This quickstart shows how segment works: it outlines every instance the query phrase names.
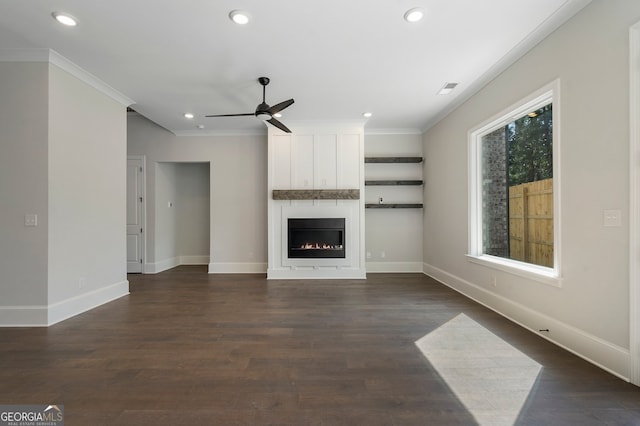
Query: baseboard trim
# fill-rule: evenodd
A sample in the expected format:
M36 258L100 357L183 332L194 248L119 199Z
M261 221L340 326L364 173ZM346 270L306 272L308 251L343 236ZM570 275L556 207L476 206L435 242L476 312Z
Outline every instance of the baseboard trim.
M215 262L209 263L208 270L208 274L243 274L262 273L266 273L267 269L267 263L245 263L241 262L233 263L222 263Z
M145 263L144 268L144 272L147 274L154 274L162 272L171 269L180 265L180 261L179 257L175 257L152 263Z
M458 292L539 336L574 354L612 374L624 380L629 382L630 351L607 341L567 324L489 291L477 285L431 265L425 263L423 271L425 274ZM550 329L550 333L539 332L540 329Z
M47 326L47 312L48 310L46 305L27 305L25 306L0 306L0 327L40 327Z
M342 268L338 269L334 268L308 268L277 269L267 269L267 279L277 279L281 280L292 279L306 279L311 280L334 279L366 279L366 271L359 269L350 269Z
M191 255L187 256L179 256L179 265L208 265L210 262L210 256L204 255Z
M367 273L423 273L423 266L422 262L367 262L366 267Z
M210 257L206 255L191 255L189 256L180 256L167 259L153 263L145 263L144 268L144 274L157 274L181 265L209 265Z
M81 295L75 296L66 300L49 305L31 306L0 306L0 327L45 327L53 325L59 322L90 310L104 304L129 294L129 282L125 280Z
M129 282L126 280L80 295L76 296L54 304L49 305L48 312L48 326L52 325L95 308L99 306L129 294Z

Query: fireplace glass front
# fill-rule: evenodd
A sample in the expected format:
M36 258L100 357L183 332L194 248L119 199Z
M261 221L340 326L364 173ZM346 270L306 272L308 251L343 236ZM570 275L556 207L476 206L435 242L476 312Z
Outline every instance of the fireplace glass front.
M345 258L345 218L288 218L288 258Z

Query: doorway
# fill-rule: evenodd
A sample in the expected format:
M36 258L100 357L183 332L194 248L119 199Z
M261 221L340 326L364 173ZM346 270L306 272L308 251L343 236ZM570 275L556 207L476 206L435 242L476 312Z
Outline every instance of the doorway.
M159 272L180 265L209 265L210 254L210 162L157 162L155 172L154 211L155 223L153 236L150 240L154 245L154 272Z

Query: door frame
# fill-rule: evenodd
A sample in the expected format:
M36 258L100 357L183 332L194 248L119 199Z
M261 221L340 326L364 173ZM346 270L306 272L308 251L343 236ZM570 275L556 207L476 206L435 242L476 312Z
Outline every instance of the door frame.
M629 104L630 114L629 118L630 128L629 168L630 176L629 233L630 237L629 246L629 288L630 294L629 355L629 379L631 383L640 386L640 48L640 21L630 27L629 34L629 91L630 95Z
M140 242L141 248L140 247L142 260L141 269L141 273L145 275L146 271L145 268L147 256L146 257L147 238L146 215L146 204L147 200L146 193L146 155L127 155L127 160L136 160L140 161L141 167L141 195L142 199L140 223L143 230L142 233L142 237Z

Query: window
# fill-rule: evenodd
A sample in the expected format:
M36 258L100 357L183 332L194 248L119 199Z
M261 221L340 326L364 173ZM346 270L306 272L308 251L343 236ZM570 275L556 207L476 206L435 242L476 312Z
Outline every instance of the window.
M559 276L558 267L558 241L557 216L558 196L557 155L557 133L554 129L557 113L557 99L553 98L557 82L521 102L477 129L471 131L469 140L470 168L470 219L469 252L471 260L534 278L555 279Z

